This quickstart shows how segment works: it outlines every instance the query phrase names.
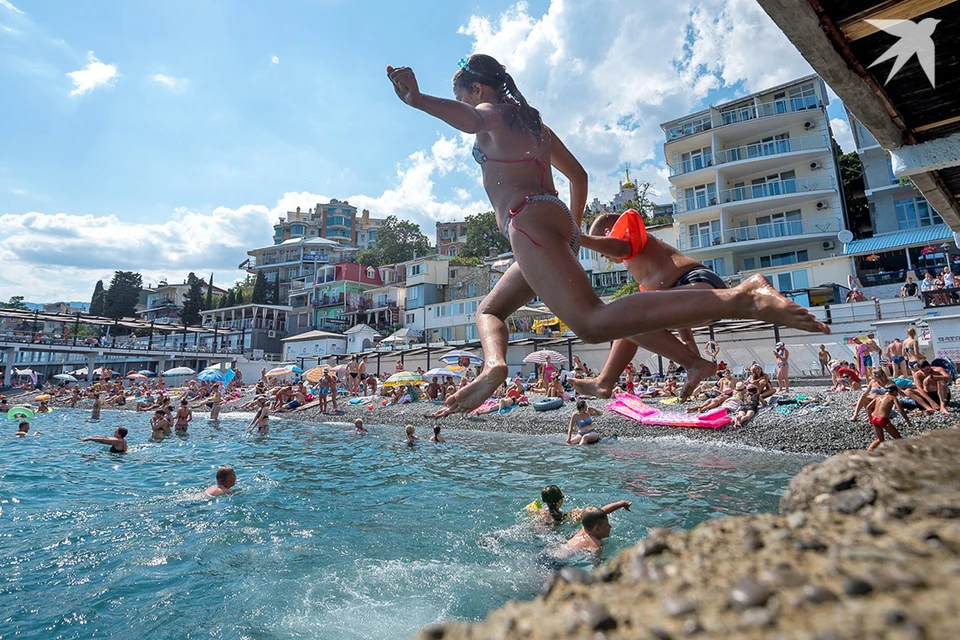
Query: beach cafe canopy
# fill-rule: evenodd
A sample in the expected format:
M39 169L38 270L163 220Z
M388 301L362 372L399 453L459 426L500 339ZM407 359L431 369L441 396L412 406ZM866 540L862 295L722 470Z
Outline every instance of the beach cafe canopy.
M405 327L400 329L388 337L382 340L381 343L390 343L394 344L398 343L403 344L409 344L418 342L422 338L422 333L415 329Z
M59 323L65 326L80 324L131 330L148 331L155 333L164 333L177 334L190 333L211 335L215 333L222 335L240 332L236 329L195 326L185 326L181 324L152 322L126 317L117 319L80 313L69 314L63 313L55 313L6 308L0 310L0 318L19 320L27 325L36 324L39 331L44 323Z

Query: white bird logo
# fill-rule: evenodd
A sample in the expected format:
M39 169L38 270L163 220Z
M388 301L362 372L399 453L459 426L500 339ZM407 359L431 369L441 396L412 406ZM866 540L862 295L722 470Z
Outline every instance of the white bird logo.
M908 20L865 20L870 24L886 32L901 38L867 68L869 68L894 57L897 57L884 84L886 85L915 53L924 72L931 84L935 89L935 51L932 35L940 19L927 18L918 23Z

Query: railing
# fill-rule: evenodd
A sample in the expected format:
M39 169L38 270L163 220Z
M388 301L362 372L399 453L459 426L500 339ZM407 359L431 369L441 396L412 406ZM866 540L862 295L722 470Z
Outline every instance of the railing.
M960 305L960 288L951 288L949 289L932 289L920 292L920 297L925 308L938 307L955 306Z
M803 137L775 140L736 147L717 152L714 156L716 165L743 160L794 152L815 149L821 149L827 146L822 136L812 135Z
M306 262L323 262L325 263L330 261L330 257L329 254L325 253L309 252L311 253L304 253L302 259Z
M775 116L810 109L819 108L820 104L816 96L809 96L798 98L789 98L753 105L747 105L737 108L729 108L718 113L712 111L709 118L702 116L677 125L666 132L666 138L668 142L709 130L713 128L760 118Z
M823 234L837 234L842 228L839 221L834 218L815 219L777 222L726 229L723 236L716 232L702 233L692 237L688 236L678 240L678 248L682 250L699 249L720 246L733 243L804 235Z
M171 298L165 297L152 300L148 309L148 310L161 308L166 306L173 305L175 301Z
M339 296L323 296L314 300L313 305L314 308L318 308L328 306L335 306L343 303L345 298L341 295Z
M829 189L832 188L828 180L819 178L805 178L803 179L792 179L727 189L720 192L720 201L725 204L746 200Z

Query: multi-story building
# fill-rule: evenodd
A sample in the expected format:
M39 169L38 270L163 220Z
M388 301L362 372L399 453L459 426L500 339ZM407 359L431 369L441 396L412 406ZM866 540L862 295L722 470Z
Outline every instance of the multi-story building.
M438 254L446 256L458 256L462 245L466 242L467 232L467 225L465 221L457 221L453 222L436 222L436 243Z
M342 261L345 257L354 253L354 249L346 248L336 241L318 237L297 236L284 240L278 244L253 249L247 252L250 258L238 267L253 275L262 273L270 289L279 281L280 301L287 301L291 294L292 282L297 279L301 285L305 281L311 281L317 270L324 266Z
M925 270L941 270L957 252L956 244L943 242L953 238L953 232L909 180L902 182L894 176L890 157L866 128L848 111L848 116L859 156L863 166L864 194L868 202L873 237L857 239L844 245L844 253L855 258L857 274L864 286L898 285L903 282L907 271L917 271L920 278Z
M318 265L313 275L293 279L290 284L289 300L295 322L291 322L291 335L313 329L341 332L351 324L351 317L346 314L363 308L363 293L367 290L382 286L379 270L375 267L349 262L341 262L336 264Z
M190 289L190 285L185 282L178 284L169 284L165 281L161 281L147 296L146 309L137 312L144 321L154 321L158 323L177 323L179 319L179 311L183 308L184 298ZM218 296L226 295L227 291L213 285L213 295ZM203 293L207 292L207 285L203 283Z
M817 76L812 75L662 124L666 139L663 152L670 167L671 190L676 198L674 216L679 248L725 277L740 279L762 271L779 291L798 291L829 282L846 282L852 268L838 241L838 233L846 229L840 179L826 107L828 99L825 83Z
M376 243L376 237L379 230L385 219L377 218L372 218L369 211L364 209L361 214L355 240L355 246L359 249L366 249L373 248Z
M401 321L404 326L421 332L428 341L469 339L451 336L465 334L466 329L453 331L453 326L461 326L448 319L453 317L465 327L475 322L475 316L467 320L466 314L475 314L475 309L470 311L457 307L449 308L445 303L475 302L483 298L492 288L501 275L493 271L489 265L468 265L460 264L444 256L434 255L402 263L396 266L405 270L405 296Z
M357 220L357 208L352 206L348 202L332 199L328 204L317 203L315 207L303 213L299 206L294 212L289 212L274 225L274 244L280 244L291 238L324 238L335 241L345 247L357 247L357 237L361 220ZM368 213L368 221L372 228L380 225L381 219L370 219ZM368 232L365 240L369 242L370 237Z
M203 326L235 330L221 338L224 348L236 349L251 359L261 359L266 356L278 356L281 352L282 340L288 336L287 324L289 315L292 311L291 307L283 305L246 304L220 309L213 309L201 312Z

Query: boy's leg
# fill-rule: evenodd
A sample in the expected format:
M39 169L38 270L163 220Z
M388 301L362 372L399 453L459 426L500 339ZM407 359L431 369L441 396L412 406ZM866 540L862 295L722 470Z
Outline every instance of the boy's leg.
M507 366L505 362L509 338L506 318L535 296L527 284L518 264L513 263L480 305L477 315L477 326L485 361L481 374L469 384L447 398L445 407L434 413L429 417L443 417L450 414L468 412L480 406L507 378Z
M902 439L901 435L892 422L888 421L885 426L886 431L892 438L897 439Z
M783 297L761 276L754 276L732 290L714 290L647 292L625 296L606 305L600 300L577 259L569 247L570 233L569 221L557 205L539 201L527 204L522 217L515 218L514 232L519 222L525 233L510 233L514 255L527 285L586 343L598 343L672 327L695 326L719 319L751 318L804 330L829 333L829 328L814 319L808 311ZM523 224L536 219L536 225Z

